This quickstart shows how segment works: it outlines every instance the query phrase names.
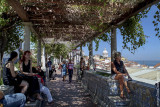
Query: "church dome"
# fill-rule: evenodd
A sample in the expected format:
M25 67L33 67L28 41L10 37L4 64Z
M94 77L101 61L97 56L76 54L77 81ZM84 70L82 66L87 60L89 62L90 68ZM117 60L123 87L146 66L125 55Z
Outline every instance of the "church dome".
M108 54L108 50L107 52L106 47L103 52L103 54Z
M106 58L108 57L108 50L107 52L106 47L103 52L103 57Z

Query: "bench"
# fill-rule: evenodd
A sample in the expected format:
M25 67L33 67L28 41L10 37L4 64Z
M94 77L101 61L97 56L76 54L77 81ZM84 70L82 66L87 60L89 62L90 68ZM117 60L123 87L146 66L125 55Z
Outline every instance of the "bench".
M13 94L14 92L14 86L5 85L1 85L0 88L0 90L5 94L3 95ZM27 101L25 105L25 107L41 107L42 101L37 100L34 102Z
M9 94L13 94L14 92L14 86L5 85L1 85L0 88L0 89L5 95Z

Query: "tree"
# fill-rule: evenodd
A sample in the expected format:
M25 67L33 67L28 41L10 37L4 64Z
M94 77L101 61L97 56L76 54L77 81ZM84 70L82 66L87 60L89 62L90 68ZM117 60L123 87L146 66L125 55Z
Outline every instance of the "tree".
M10 52L14 50L19 47L21 41L22 41L21 39L23 31L22 30L22 26L21 22L19 18L14 12L11 8L10 5L9 7L5 0L1 0L0 3L0 64L4 53L5 52Z
M144 35L143 27L142 26L140 22L142 18L146 18L147 16L148 11L149 13L150 8L147 9L141 12L134 16L133 16L127 20L121 25L120 24L117 28L120 30L122 37L123 35L123 47L124 49L128 49L131 53L134 53L136 49L144 45L146 41L147 35ZM111 30L109 29L108 31L94 39L94 40L96 44L96 50L98 50L99 42L101 40L106 41L110 43L111 43ZM104 25L101 21L100 23L95 25L91 25L91 28L95 30L100 32L107 28L109 26L105 24Z

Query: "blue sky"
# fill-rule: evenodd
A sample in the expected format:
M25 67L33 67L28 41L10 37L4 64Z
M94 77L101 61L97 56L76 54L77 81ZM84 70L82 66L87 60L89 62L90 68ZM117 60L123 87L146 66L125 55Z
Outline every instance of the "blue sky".
M152 7L147 16L148 16L147 18L143 18L141 21L144 31L145 35L150 36L145 40L147 41L146 44L136 50L134 54L133 54L129 51L127 49L123 49L122 46L123 45L122 42L122 40L123 42L122 37L120 33L118 29L117 31L117 50L122 53L122 57L123 56L129 60L159 60L160 62L160 39L157 39L159 38L155 36L156 32L155 33L154 28L155 28L152 22L154 19L153 17L155 13L157 10L158 9L154 6L152 6ZM98 51L95 51L95 43L93 43L93 49L94 47L93 55L98 54L102 55L102 53L104 49L105 48L106 48L109 54L110 57L111 50L110 45L106 42L100 41L99 43L99 47ZM84 50L85 55L89 55L88 47L86 46L87 47L83 47L83 52Z

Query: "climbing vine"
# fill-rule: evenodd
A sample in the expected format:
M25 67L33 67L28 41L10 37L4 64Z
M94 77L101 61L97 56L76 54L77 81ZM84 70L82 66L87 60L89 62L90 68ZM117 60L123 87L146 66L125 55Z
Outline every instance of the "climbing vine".
M156 35L154 36L157 36L160 40L159 28L159 24L158 24L160 21L160 4L159 2L156 6L158 10L155 12L154 19L156 20L153 20L154 28L155 26Z

